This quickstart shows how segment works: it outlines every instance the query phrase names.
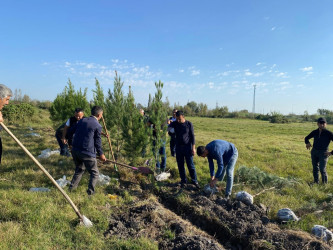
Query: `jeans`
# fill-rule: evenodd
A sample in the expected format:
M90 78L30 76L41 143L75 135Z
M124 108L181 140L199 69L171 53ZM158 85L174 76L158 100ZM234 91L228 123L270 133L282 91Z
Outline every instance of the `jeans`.
M162 146L159 149L156 156L157 157L156 162L156 168L161 170L162 172L165 171L166 167L166 155L165 142L162 142ZM156 144L154 140L153 145L153 153L155 156L155 144ZM159 157L161 157L161 162L160 164Z
M191 145L177 145L176 150L176 158L179 172L181 180L181 183L185 183L187 182L185 169L184 164L184 158L188 169L193 183L197 183L197 178L195 166L193 162L192 148Z
M176 138L175 134L171 134L170 143L170 148L171 156L172 156L174 157L176 153Z
M226 173L227 177L226 191L225 194L226 196L230 196L231 195L232 187L233 187L234 171L235 165L238 158L238 153L237 148L232 157L231 157L229 161L225 166L220 177L217 179L220 181L222 181Z
M69 149L68 150L68 145L63 143L61 139L62 138L62 134L61 136L57 131L55 135L55 136L57 140L60 147L60 155L66 156L70 156Z
M319 171L320 171L322 179L322 183L326 183L328 182L328 178L326 170L327 160L328 162L328 158L324 153L328 150L316 150L314 147L311 151L311 156L313 168L313 173L314 181L315 183L319 183Z
M97 162L96 158L86 155L78 151L73 150L72 153L73 159L76 167L75 172L73 177L69 188L72 190L73 189L77 188L78 185L81 179L83 174L87 168L88 173L89 171L90 177L87 191L88 195L94 194L95 190L95 186L99 178L99 171L97 166Z

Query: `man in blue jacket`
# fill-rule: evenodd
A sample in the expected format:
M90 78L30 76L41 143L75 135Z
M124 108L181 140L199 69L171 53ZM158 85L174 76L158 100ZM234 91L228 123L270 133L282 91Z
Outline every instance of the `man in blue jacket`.
M229 198L231 194L233 183L234 169L236 162L238 158L238 152L235 146L231 143L227 141L221 140L215 140L204 146L199 146L197 149L197 155L201 157L207 157L209 162L210 174L211 177L210 186L213 187L215 186L217 181L222 181L226 173L227 175L227 183L226 190L225 194L226 198ZM215 175L214 166L213 158L217 161L218 169Z
M105 155L104 155L102 150L101 135L102 126L99 124L99 120L102 118L103 112L102 108L98 106L94 106L91 111L91 117L81 119L74 127L70 129L70 133L74 134L73 142L72 147L72 154L74 162L76 167L74 175L70 185L70 190L76 189L86 168L90 175L87 193L90 195L94 194L95 190L95 186L98 180L99 176L99 171L97 166L96 153L101 161L106 161Z

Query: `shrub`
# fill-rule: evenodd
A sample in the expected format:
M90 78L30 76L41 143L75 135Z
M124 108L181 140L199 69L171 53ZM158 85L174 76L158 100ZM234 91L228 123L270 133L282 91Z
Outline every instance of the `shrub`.
M19 121L27 121L31 119L35 112L35 108L30 104L26 103L18 103L16 104L10 104L4 107L2 111L3 113L4 118L8 120L8 122Z

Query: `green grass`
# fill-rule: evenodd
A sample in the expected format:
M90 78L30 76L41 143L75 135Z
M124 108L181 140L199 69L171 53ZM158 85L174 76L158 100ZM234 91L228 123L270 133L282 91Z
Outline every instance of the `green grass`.
M71 207L42 172L6 133L1 131L4 149L2 166L0 164L0 249L158 249L157 243L148 239L131 239L123 240L115 238L105 238L104 233L108 228L108 218L110 214L131 204L138 199L134 190L139 187L138 182L146 179L141 176L136 176L127 170L123 170L123 177L133 182L126 190L120 190L117 183L107 186L98 186L96 195L91 199L87 198L86 191L88 180L88 174L84 175L78 189L69 195L82 214L86 215L95 225L91 228L86 228L78 224L79 220ZM285 185L255 197L255 202L264 204L270 208L270 217L274 218L278 209L288 207L303 219L299 222L288 224L284 227L309 231L314 224L320 224L333 229L332 196L328 195L333 192L333 186L331 180L327 186L320 185L311 187L306 183L313 181L310 154L305 148L304 137L316 127L315 123L272 124L264 121L233 119L217 119L188 117L194 126L196 138L196 146L205 145L215 139L221 139L229 141L235 144L239 152L239 157L236 167L236 172L241 165L249 168L256 167L265 173L270 174L272 179L276 177L293 178L297 179L300 184L292 185ZM58 149L53 127L46 110L41 110L39 117L34 117L32 122L7 126L29 150L35 156L39 155L41 151L47 148ZM40 159L41 163L56 180L65 175L70 180L74 172L74 165L71 159L58 156L53 156L47 159ZM207 159L196 157L194 159L200 184L203 185L209 182L209 171ZM233 193L243 190L255 194L271 185L269 181L263 186L246 183L235 183ZM169 182L179 182L179 176L175 159L169 154L169 145L167 145L168 158L167 164L174 176ZM33 193L28 191L32 187L48 187L52 191L47 193ZM112 176L117 177L111 167L102 167L101 173ZM333 175L332 160L329 161L327 169L329 177ZM190 204L189 197L181 195L178 201ZM43 137L26 137L25 133L37 132ZM118 199L110 200L106 194L118 194ZM165 234L167 238L175 237L166 229ZM324 211L319 214L312 213L320 209ZM225 182L218 184L224 189ZM30 131L27 127L32 127L35 131ZM332 126L327 127L333 131ZM105 139L105 149L107 144Z

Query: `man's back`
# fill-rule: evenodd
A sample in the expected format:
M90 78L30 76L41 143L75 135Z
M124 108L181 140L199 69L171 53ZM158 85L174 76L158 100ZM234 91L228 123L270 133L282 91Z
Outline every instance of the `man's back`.
M92 157L96 157L96 153L99 155L103 154L101 146L101 133L102 127L99 123L95 117L91 116L90 117L80 120L75 127L74 131L73 148L74 151L78 151L84 154L88 155Z

